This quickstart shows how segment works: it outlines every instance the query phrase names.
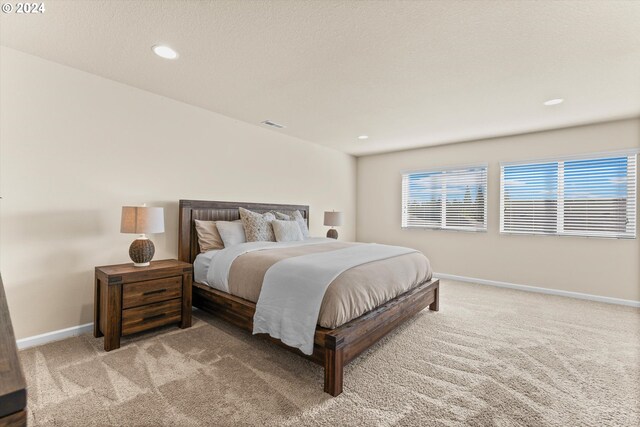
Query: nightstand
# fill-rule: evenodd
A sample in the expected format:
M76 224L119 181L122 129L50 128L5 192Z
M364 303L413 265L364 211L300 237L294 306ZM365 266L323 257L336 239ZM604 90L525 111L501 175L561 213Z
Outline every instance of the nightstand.
M99 267L95 267L94 320L94 334L96 338L104 336L104 350L108 351L119 348L121 337L172 323L178 323L181 329L191 327L192 279L192 264L174 260L152 261L148 267L134 267L132 263Z

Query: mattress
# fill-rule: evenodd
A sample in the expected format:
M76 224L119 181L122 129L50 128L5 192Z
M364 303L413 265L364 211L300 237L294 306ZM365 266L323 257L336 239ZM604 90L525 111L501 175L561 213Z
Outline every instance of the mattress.
M432 271L428 260L420 251L363 264L345 271L330 284L324 296L318 319L318 326L333 329L352 320L431 279ZM309 254L342 249L357 244L353 243L331 241L327 243L278 248L276 243L272 249L250 252L237 257L233 262L229 271L228 282L229 294L257 303L260 294L265 273L274 264L287 258ZM207 281L207 273L213 259L221 250L199 254L194 263L194 280L211 286Z
M207 252L198 254L194 262L194 281L200 283L207 284L207 276L213 257L221 250L212 250Z

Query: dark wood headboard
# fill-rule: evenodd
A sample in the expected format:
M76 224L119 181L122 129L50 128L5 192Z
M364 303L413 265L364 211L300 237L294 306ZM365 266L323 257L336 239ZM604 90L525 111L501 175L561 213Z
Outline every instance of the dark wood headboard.
M261 213L272 211L278 211L286 214L295 210L299 210L309 225L309 205L303 205L273 204L255 203L214 201L184 200L179 200L179 243L178 254L179 260L186 262L193 263L199 252L199 248L194 220L217 221L217 220L228 221L232 221L240 219L238 208L242 207L249 210Z

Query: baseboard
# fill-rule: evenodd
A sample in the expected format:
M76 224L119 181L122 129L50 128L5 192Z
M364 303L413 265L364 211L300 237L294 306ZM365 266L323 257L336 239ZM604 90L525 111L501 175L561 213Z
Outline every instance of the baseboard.
M68 328L50 332L34 336L20 339L16 341L18 349L20 350L56 341L90 332L93 330L93 322Z
M42 334L30 337L23 338L16 341L18 349L21 350L36 346L41 345L86 333L92 332L93 328L93 322L81 325L72 327ZM191 309L195 312L198 310L195 306Z
M30 337L23 338L16 341L18 349L20 350L61 340L67 338L80 335L85 333L89 333L93 331L93 322L81 325L72 327L42 334ZM193 307L193 312L197 312L199 308Z
M640 301L622 299L582 293L545 288L516 284L505 282L461 276L443 273L434 273L434 277L439 278L480 284L498 287L513 289L530 292L554 295L586 300L635 307L640 308Z

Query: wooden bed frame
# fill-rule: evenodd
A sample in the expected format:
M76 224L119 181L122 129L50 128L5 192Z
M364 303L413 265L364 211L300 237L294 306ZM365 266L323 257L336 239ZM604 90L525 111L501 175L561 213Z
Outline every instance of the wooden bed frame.
M335 329L316 328L313 353L310 357L295 349L287 346L278 340L264 336L284 347L324 366L324 391L334 396L340 395L343 388L343 367L406 320L425 308L435 311L439 310L439 280L432 279L365 314ZM308 223L309 219L309 207L304 205L291 205L185 200L179 200L179 260L192 263L199 252L194 220L239 220L238 206L257 212L278 211L282 212L299 210ZM249 301L214 289L206 285L193 282L193 305L246 330L253 332L253 319L256 305Z

